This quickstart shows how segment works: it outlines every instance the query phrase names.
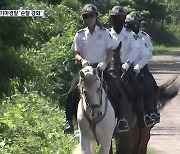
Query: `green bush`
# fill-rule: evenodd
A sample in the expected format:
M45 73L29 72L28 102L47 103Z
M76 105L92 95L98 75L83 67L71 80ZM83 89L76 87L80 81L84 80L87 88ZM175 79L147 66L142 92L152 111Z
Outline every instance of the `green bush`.
M84 27L81 17L81 10L84 4L91 3L96 4L100 12L100 25L108 28L112 26L108 20L109 16L108 11L115 5L123 5L128 12L135 10L140 10L146 22L145 27L147 31L152 37L153 41L158 44L178 45L180 36L180 30L178 26L179 15L175 17L177 10L173 8L179 8L178 0L170 0L175 3L161 4L162 0L152 2L154 3L135 0L131 1L122 0L108 1L90 0L92 1L77 0L73 1L69 0L58 0L54 1L50 0L2 0L0 4L0 9L36 9L45 10L45 16L42 18L38 17L18 18L1 18L0 21L0 77L0 97L1 101L0 116L0 153L5 154L30 153L45 154L56 153L65 154L70 152L77 142L77 140L72 141L62 133L62 127L64 120L64 112L62 111L65 100L64 94L68 91L71 80L80 67L75 61L74 54L71 50L71 46L76 31ZM156 51L160 51L165 50L164 46L156 47ZM60 111L57 105L58 102L60 105Z
M51 100L46 97L40 97L37 92L30 92L32 93L27 92L23 94L17 92L17 93L10 98L1 101L0 116L0 153L5 154L15 154L19 153L24 154L54 154L52 153L66 154L70 152L73 148L70 144L74 143L74 147L76 143L77 145L77 140L71 141L70 138L65 139L65 136L62 131L62 125L64 118L63 111L58 109L58 107L54 105Z

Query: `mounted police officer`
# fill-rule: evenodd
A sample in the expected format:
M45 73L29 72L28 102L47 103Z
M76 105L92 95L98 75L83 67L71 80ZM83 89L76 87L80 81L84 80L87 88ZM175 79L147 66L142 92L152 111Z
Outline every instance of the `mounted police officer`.
M138 56L135 61L134 66L134 70L138 76L137 76L140 82L144 81L143 80L144 77L146 81L147 79L149 84L149 87L147 83L146 85L148 86L144 87L145 92L146 90L145 95L149 97L149 98L154 97L154 105L153 102L150 102L147 107L147 114L153 119L154 123L155 124L159 122L160 122L160 114L158 113L157 106L157 101L158 87L154 78L149 70L147 65L149 61L152 57L153 46L151 42L150 37L147 33L141 30L140 31L140 26L142 19L140 12L134 11L129 14L126 17L125 24L126 22L126 27L130 29L136 34L141 46L139 55Z
M140 84L135 75L131 75L134 73L130 73L128 72L132 72L132 66L136 59L138 55L140 47L139 41L137 40L137 36L131 30L124 27L126 15L126 13L122 7L120 6L115 6L110 10L110 14L112 21L113 26L110 30L110 33L113 39L113 50L114 48L115 50L121 41L122 45L120 51L120 59L122 63L122 68L126 73L129 77L129 81L128 81L133 87L134 91L136 91L137 97L138 98L135 102L136 106L136 110L138 119L138 124L139 122L140 127L145 127L143 126L151 127L153 123L152 119L145 113L144 108L143 97L142 88ZM128 128L128 125L126 121L126 128Z
M78 31L75 36L72 48L75 52L75 59L81 63L83 68L89 65L93 67L97 67L99 70L104 71L106 67L108 62L111 60L112 56L112 49L111 38L107 29L98 27L96 24L97 19L99 14L98 10L96 6L92 4L88 4L86 5L85 5L82 11L82 17L87 27ZM73 99L74 88L75 88L78 82L79 76L80 75L76 74L72 82L71 87L68 93L66 104L66 123L64 131L64 133L73 133L74 131L74 127L72 121L75 108L77 108L78 101L75 102L71 99ZM77 87L75 91L78 91Z

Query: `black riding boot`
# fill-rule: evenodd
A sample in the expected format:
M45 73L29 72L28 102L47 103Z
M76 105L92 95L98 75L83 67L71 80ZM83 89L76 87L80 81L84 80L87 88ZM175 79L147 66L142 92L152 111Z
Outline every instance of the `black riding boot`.
M115 85L112 86L112 84L110 84L107 89L107 94L109 101L110 101L115 113L115 117L117 118L117 123L116 132L125 132L129 130L129 126L128 123L124 117L123 119L123 115L122 117L124 111L123 106L123 100L122 102L120 97L121 93L118 93L118 90L117 90Z
M125 132L129 130L129 126L127 121L124 117L123 114L124 116L124 105L122 99L122 93L124 92L121 92L120 87L121 86L120 83L117 78L115 80L112 75L107 73L108 72L104 72L104 78L107 84L107 88L105 87L103 88L108 90L106 91L108 98L112 105L114 109L115 115L115 116L117 119L117 124L116 131L119 132Z
M149 70L147 65L146 64L146 68L145 70L146 76L148 76L152 84L153 92L153 98L154 96L153 105L153 112L151 113L151 117L154 121L154 125L155 124L160 122L160 114L157 107L159 106L157 106L159 94L159 87L158 87L156 82L152 74Z
M136 102L136 110L138 123L140 128L142 128L146 126L147 127L149 127L153 126L154 122L153 124L153 121L150 116L145 113L144 106L143 94L142 87L139 82L137 78L136 77L131 75L131 81L135 91L136 91L137 98L135 102Z
M154 89L154 113L151 114L151 118L154 120L154 124L160 123L160 113L159 113L157 104L159 95L159 88L156 84L156 87Z
M66 123L64 127L64 133L67 134L73 134L74 132L74 127L72 122L73 118L73 105L72 96L73 92L71 91L72 92L68 93L66 103Z
M144 75L143 70L142 68L142 71L138 74L137 78L139 82L142 86L143 90L143 94L144 108L146 114L150 116L153 113L154 109L154 94L153 87L151 81L148 76Z
M119 94L123 94L123 90L122 92L120 88L118 90L118 98L116 103L117 105L115 106L117 106L115 110L118 120L117 123L117 127L118 125L117 130L119 132L125 132L129 131L129 126L127 121L124 117L124 111L125 113L124 108L124 104L122 96L123 98L123 96ZM121 86L119 83L118 86Z
M145 113L144 108L143 96L141 94L138 98L137 102L136 103L136 108L137 118L138 124L140 128L147 127L152 127L154 123L151 117Z
M76 74L73 79L71 85L71 87L68 93L66 101L66 123L64 127L64 133L67 134L73 134L74 132L74 127L72 122L74 114L75 115L76 115L78 103L79 97L79 91L77 87L77 84L79 80L79 78L78 74Z

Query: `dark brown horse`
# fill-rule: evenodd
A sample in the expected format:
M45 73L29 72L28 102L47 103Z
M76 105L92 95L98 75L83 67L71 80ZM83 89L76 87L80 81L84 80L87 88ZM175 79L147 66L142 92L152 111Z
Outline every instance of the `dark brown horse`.
M159 111L163 109L173 98L177 96L179 89L179 87L177 83L176 82L179 75L178 75L174 77L174 78L159 86L159 90L157 92L159 96L158 97L158 109ZM133 134L136 134L136 136L134 136L133 144L134 144L133 154L146 154L147 152L147 146L150 139L150 132L152 128L147 128L139 129L138 127L134 130ZM145 99L145 103L151 103L155 100L153 97L152 99L146 100ZM120 144L119 146L121 146Z
M124 133L114 133L114 138L116 142L116 154L146 154L147 152L147 145L149 141L150 137L150 132L151 128L145 128L141 129L138 127L136 115L133 108L133 101L135 100L136 96L136 95L132 87L128 82L128 78L124 80L123 81L122 75L124 75L124 73L121 69L121 63L120 58L119 51L121 47L121 42L119 45L114 51L112 60L107 67L106 72L107 70L106 77L106 81L108 84L107 89L108 98L110 97L111 102L116 101L118 101L114 99L119 99L119 102L123 102L125 106L125 115L124 115L127 120L129 124L129 131ZM159 89L151 99L148 99L144 100L147 104L149 103L153 103L154 100L155 102L155 95L158 95L158 110L159 110L163 109L166 104L173 98L178 94L179 88L175 83L178 77L179 76L177 76L162 85L159 86Z
M114 138L116 141L116 153L119 154L131 154L132 152L132 144L130 143L133 143L132 137L132 133L133 131L137 126L137 120L136 115L133 109L132 108L132 102L135 98L135 96L133 90L131 86L129 86L128 90L130 93L131 97L128 96L125 89L124 88L124 82L128 81L126 79L123 81L121 76L123 72L121 70L121 63L119 53L119 51L121 47L121 42L118 47L114 50L113 57L112 61L109 63L106 69L105 74L105 80L107 83L107 94L113 106L113 102L115 101L119 101L119 103L123 103L124 107L124 117L127 121L129 125L129 131L127 132L117 133L115 130L114 134ZM113 151L109 152L112 153L112 152Z

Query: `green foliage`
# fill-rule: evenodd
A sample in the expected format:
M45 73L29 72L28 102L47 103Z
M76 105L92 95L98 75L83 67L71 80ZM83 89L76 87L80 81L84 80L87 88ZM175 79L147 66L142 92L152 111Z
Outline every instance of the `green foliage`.
M68 91L71 80L80 67L75 61L74 54L71 50L71 45L76 31L84 27L81 15L82 7L87 3L92 3L96 5L100 12L100 25L107 27L111 27L108 11L115 5L123 5L128 13L134 10L138 10L142 13L144 21L144 27L152 37L153 41L157 44L178 45L180 36L179 20L180 18L178 11L180 5L179 0L171 0L164 4L162 0L158 1L130 0L115 0L111 1L97 0L86 1L82 0L28 0L2 0L0 4L0 9L30 9L45 10L45 15L43 18L39 17L25 18L0 18L0 77L0 97L1 101L0 116L0 153L5 154L12 153L37 153L42 154L56 153L65 154L70 152L77 142L77 140L72 141L62 133L62 126L64 119L64 113L62 110L65 100L64 94ZM165 50L164 46L154 48L158 52ZM58 102L60 106L60 111L57 107Z
M37 3L40 4L26 2L24 8L27 9L44 9L46 13L45 18L29 18L22 20L14 18L10 18L9 20L3 20L1 26L3 27L1 32L2 48L0 65L6 68L2 69L3 78L0 82L2 82L0 89L3 93L8 94L13 88L11 84L10 85L10 80L15 79L21 83L18 84L23 84L24 80L34 82L34 89L35 89L48 96L57 100L59 99L60 94L66 93L68 90L69 83L72 78L73 73L77 70L77 65L74 65L74 55L72 51L70 51L71 45L76 31L77 31L81 21L79 15L71 9L63 5L53 6L47 6L47 4L41 3ZM5 30L11 22L15 24L14 29L15 33L13 33L13 30ZM5 65L7 61L9 61L9 65ZM10 34L14 34L9 39ZM17 36L23 36L21 37L17 39ZM12 46L11 48L8 46ZM6 82L3 80L7 80Z
M70 138L65 139L65 135L62 132L62 124L64 120L64 116L63 111L59 110L56 105L52 105L51 100L46 97L40 97L37 92L29 93L27 92L23 95L18 92L10 98L8 98L5 100L1 100L0 119L0 153L5 154L15 154L20 153L24 154L28 153L29 154L51 154L55 153L60 154L65 154L70 153L73 147L69 146L71 144L77 144L77 140L71 141Z
M178 47L170 47L162 45L158 45L154 46L154 49L153 54L157 55L158 54L171 51L180 51L180 48Z

